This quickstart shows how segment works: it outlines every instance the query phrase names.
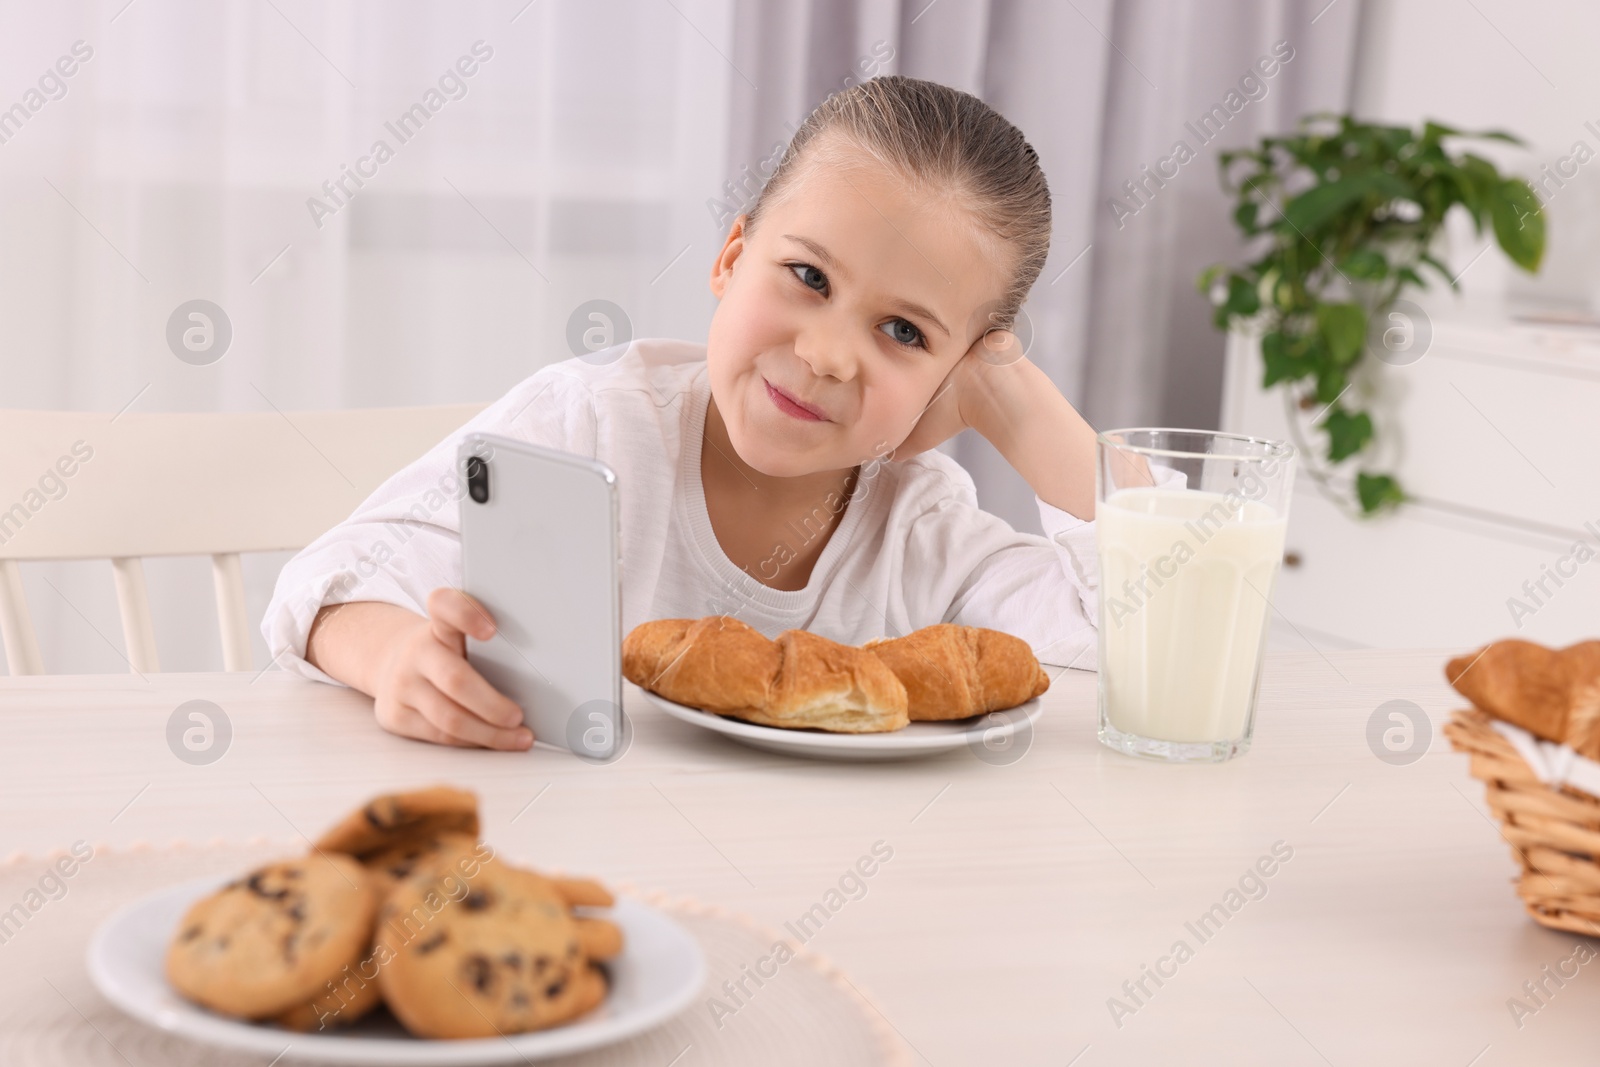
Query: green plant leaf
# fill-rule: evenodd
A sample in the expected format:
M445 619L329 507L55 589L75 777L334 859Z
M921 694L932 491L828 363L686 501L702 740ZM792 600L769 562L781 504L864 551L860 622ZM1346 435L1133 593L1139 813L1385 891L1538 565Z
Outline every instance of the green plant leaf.
M1446 136L1458 136L1461 131L1451 127L1430 121L1426 121L1424 127L1423 140L1430 142L1437 142Z
M1476 154L1466 153L1459 159L1457 170L1461 181L1470 188L1470 195L1464 199L1472 213L1476 231L1481 233L1484 222L1490 218L1490 209L1497 190L1503 179L1492 162Z
M1396 506L1404 502L1406 498L1397 481L1390 475L1377 475L1361 472L1357 476L1357 493L1363 512L1369 516L1389 507Z
M1284 217L1288 224L1303 234L1321 227L1342 211L1369 195L1378 195L1383 201L1414 198L1415 190L1411 185L1395 176L1379 171L1349 175L1328 183L1315 186L1290 200L1284 209Z
M1257 220L1258 205L1254 201L1244 200L1239 204L1234 213L1234 222L1245 235L1252 235L1258 231Z
M1281 332L1272 331L1263 335L1261 342L1264 370L1263 375L1262 388L1266 389L1296 376L1293 371L1293 361L1287 351L1286 339Z
M1542 208L1528 183L1520 179L1507 179L1501 182L1490 202L1491 213L1496 240L1504 252L1519 266L1531 273L1537 270L1545 248L1545 222Z
M1339 265L1339 270L1349 277L1367 280L1380 280L1387 276L1389 267L1387 259L1381 252L1371 249L1358 249L1347 256Z
M1347 387L1348 379L1343 369L1333 367L1325 367L1317 374L1316 400L1325 405L1335 403Z
M1382 145L1389 155L1397 157L1401 155L1403 151L1415 143L1416 137L1413 131L1409 127L1395 126L1375 127L1375 140Z
M1429 121L1424 124L1423 140L1434 144L1446 136L1454 136L1482 140L1495 140L1519 146L1525 144L1522 140L1507 132L1494 130L1477 132L1463 131L1441 124Z
M1336 366L1342 368L1354 364L1361 354L1367 326L1366 314L1358 304L1346 303L1321 303L1316 310L1317 325L1326 345L1327 350Z
M1361 451L1373 436L1373 426L1370 416L1364 412L1349 412L1342 408L1333 408L1321 424L1329 436L1329 459L1336 464Z
M1466 207L1476 231L1480 233L1487 214L1484 209L1480 190L1472 176L1448 160L1442 160L1431 165L1435 175L1434 182L1441 186L1448 186L1449 195L1435 197L1434 204L1441 214L1450 204L1459 203Z
M1272 331L1263 335L1261 345L1264 364L1263 390L1281 382L1296 380L1312 373L1312 369L1302 357L1303 342L1298 343L1280 331Z
M1405 283L1413 285L1419 288L1427 288L1427 282L1411 267L1407 266L1399 269L1396 273L1396 277Z
M1229 276L1227 297L1222 310L1229 316L1249 316L1254 314L1261 308L1254 284L1248 279L1236 273Z
M1226 264L1216 263L1208 266L1201 271L1196 280L1197 291L1201 294L1209 297L1212 286L1219 274L1227 269Z

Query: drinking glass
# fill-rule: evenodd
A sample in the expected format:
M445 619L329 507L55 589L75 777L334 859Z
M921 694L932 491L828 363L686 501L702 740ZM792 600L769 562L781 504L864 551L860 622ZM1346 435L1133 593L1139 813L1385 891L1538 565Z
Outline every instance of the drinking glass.
M1098 630L1099 739L1119 752L1174 762L1221 762L1249 751L1262 655L1269 629L1272 595L1282 557L1293 479L1294 449L1286 443L1211 431L1136 427L1097 434L1096 536L1100 575Z

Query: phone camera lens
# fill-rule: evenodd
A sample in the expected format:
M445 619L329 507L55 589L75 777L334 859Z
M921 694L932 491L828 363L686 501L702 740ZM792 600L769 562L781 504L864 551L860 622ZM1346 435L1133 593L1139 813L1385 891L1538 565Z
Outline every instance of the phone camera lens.
M466 471L468 490L471 499L480 504L486 503L489 498L489 488L488 465L482 457L473 456L467 460Z

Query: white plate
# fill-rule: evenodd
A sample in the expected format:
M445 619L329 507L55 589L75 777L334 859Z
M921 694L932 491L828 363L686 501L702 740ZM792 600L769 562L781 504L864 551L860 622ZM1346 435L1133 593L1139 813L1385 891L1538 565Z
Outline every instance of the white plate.
M962 720L939 722L913 722L898 731L859 734L835 733L806 729L784 729L754 724L678 704L645 690L645 695L672 717L759 749L792 756L843 761L876 761L914 759L967 748L987 762L1004 763L1019 754L1012 745L1024 750L1031 741L1033 726L1043 710L1038 698L1006 710Z
M101 993L122 1011L158 1029L212 1045L262 1054L264 1062L281 1055L283 1061L309 1059L333 1063L383 1065L448 1065L526 1063L612 1044L662 1023L688 1006L706 980L704 953L691 935L662 912L624 896L605 914L624 930L624 954L606 964L612 982L605 1004L575 1022L549 1030L498 1038L451 1041L417 1039L406 1035L388 1013L330 1034L301 1034L223 1017L190 1003L171 989L164 976L164 958L170 935L190 904L228 879L210 878L182 884L147 896L122 909L99 926L89 946L87 960L90 976Z

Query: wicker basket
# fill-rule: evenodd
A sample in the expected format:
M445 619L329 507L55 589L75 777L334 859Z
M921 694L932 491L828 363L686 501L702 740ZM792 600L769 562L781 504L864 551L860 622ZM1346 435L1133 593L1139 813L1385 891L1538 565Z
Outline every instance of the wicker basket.
M1471 774L1485 783L1487 803L1503 824L1501 832L1524 869L1516 885L1530 917L1544 926L1594 936L1600 935L1600 809L1600 799L1570 787L1554 788L1540 781L1509 741L1490 726L1492 718L1476 708L1456 712L1443 730L1455 749L1471 756Z

